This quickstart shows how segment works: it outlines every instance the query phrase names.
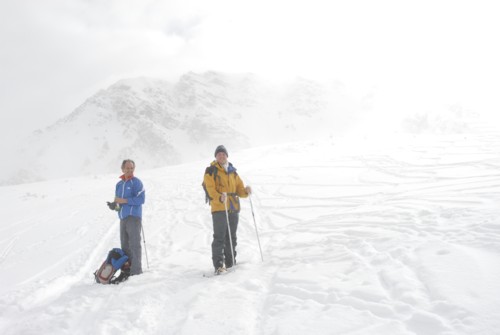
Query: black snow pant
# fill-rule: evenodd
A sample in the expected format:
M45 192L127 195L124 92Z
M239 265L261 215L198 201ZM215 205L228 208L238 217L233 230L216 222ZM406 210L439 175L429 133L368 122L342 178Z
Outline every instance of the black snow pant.
M225 264L227 268L233 266L233 262L228 231L226 212L222 210L222 212L212 212L213 228L212 257L214 268L217 269ZM237 229L239 217L239 213L229 212L228 213L234 257L236 258L236 253L235 249L237 244Z

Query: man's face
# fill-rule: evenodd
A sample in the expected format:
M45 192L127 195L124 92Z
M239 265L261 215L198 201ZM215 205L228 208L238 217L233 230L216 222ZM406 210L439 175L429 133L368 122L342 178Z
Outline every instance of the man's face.
M227 155L223 152L218 152L216 156L216 161L221 165L223 165L227 163Z
M125 177L129 177L132 176L135 168L135 165L131 162L126 162L122 169L122 173L123 172Z

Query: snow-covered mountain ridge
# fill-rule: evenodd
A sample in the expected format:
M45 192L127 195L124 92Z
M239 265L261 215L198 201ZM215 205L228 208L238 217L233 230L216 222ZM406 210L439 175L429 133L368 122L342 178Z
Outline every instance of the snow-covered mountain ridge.
M209 157L217 145L224 144L231 151L262 145L290 142L329 136L337 137L350 131L358 133L377 131L385 134L388 127L399 128L404 132L462 132L468 129L467 124L470 113L455 105L443 114L437 109L433 115L424 112L408 118L401 124L399 116L379 114L370 109L370 97L354 98L345 93L345 88L338 82L327 83L301 78L286 82L276 83L252 74L228 74L212 71L203 73L187 73L174 82L151 78L137 78L123 79L93 95L71 113L47 128L37 131L23 142L11 144L18 156L8 159L10 163L0 178L0 185L15 184L72 176L99 174L113 172L123 159L132 157L141 168L152 168L183 163ZM405 113L401 110L401 119Z
M20 159L14 162L15 170L4 175L2 184L13 184L76 175L105 173L114 171L121 160L127 157L134 158L144 169L180 163L205 157L219 144L223 143L231 150L236 150L254 145L304 139L319 132L340 129L346 122L334 122L337 110L345 113L350 100L341 95L338 85L326 86L316 82L299 78L290 84L274 84L251 74L234 75L212 72L198 74L190 72L180 77L176 83L150 78L123 79L92 96L70 114L45 129L37 131L19 147Z

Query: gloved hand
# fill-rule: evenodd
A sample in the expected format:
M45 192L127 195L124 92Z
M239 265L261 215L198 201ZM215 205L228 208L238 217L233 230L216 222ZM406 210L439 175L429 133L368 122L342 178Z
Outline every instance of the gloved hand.
M108 207L112 210L114 210L118 211L120 208L119 204L118 204L115 202L107 202Z
M250 195L251 193L252 195L252 188L250 186L246 186L245 189L246 193Z

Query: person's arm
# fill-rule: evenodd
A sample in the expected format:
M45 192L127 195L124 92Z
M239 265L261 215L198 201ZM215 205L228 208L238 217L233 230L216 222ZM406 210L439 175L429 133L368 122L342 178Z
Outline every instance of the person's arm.
M252 191L250 186L245 186L238 174L236 177L236 193L237 193L239 197L244 198L248 197L251 193Z
M136 195L132 197L126 198L118 198L120 197L115 198L115 202L119 204L127 204L133 206L138 206L144 204L145 200L145 190L143 185L141 181L137 179L137 185L133 188L140 191L136 191Z

